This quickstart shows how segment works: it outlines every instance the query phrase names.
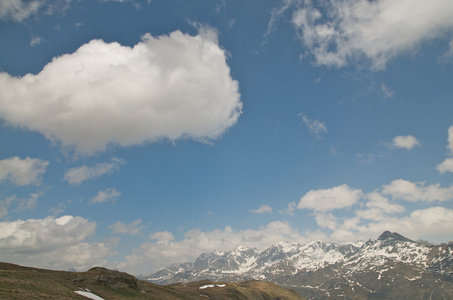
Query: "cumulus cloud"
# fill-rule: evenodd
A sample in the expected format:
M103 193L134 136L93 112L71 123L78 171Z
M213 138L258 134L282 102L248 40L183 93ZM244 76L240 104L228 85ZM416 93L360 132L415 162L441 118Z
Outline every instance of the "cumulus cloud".
M19 220L11 222L0 222L0 260L24 265L55 269L67 269L71 268L84 269L105 263L105 258L111 255L111 250L112 244L107 242L89 243L83 241L94 234L96 228L96 224L81 217L64 216L59 218L49 217L42 219L37 219Z
M276 221L256 229L236 230L228 226L223 229L218 229L208 232L204 232L198 229L191 230L185 233L183 240L175 241L172 233L166 232L158 232L151 235L151 238L158 241L144 243L130 255L126 257L126 261L119 264L118 268L124 270L138 270L141 266L146 265L148 269L143 271L150 272L149 268L156 269L167 266L173 263L180 262L192 261L197 258L200 254L215 251L229 251L240 245L264 250L271 245L280 241L294 241L302 243L308 242L313 236L308 238L300 234L297 229L292 228L287 222Z
M325 212L337 209L345 208L350 207L358 201L363 194L361 190L357 189L353 189L345 184L328 189L311 190L308 192L301 198L297 208L302 209L306 208L311 209L317 212Z
M379 0L375 1L361 0L354 1L340 0L314 1L305 0L303 5L297 7L294 11L292 21L298 32L298 36L307 49L308 53L314 56L317 65L341 67L352 61L359 62L364 58L371 68L378 70L384 69L389 60L404 52L412 51L420 46L422 42L435 39L448 37L453 27L453 7L450 0L436 0L432 1L414 0Z
M434 184L425 186L424 182L418 182L416 183L401 179L392 181L389 185L384 185L382 189L382 193L390 195L395 199L400 199L413 202L420 201L430 202L437 201L445 201L453 199L453 186L446 188L440 187L440 184Z
M139 225L143 222L140 218L128 224L119 221L116 223L109 226L109 227L114 233L119 234L123 234L136 235L140 234L143 228L144 227Z
M394 147L403 148L410 150L416 146L420 146L420 143L418 139L410 135L406 136L397 136L393 139L392 143Z
M445 159L442 163L436 166L436 169L441 173L449 172L453 172L453 157L448 157L450 158ZM453 156L453 126L450 126L448 130L448 143L447 147L450 156Z
M32 185L39 185L42 180L42 176L46 171L49 162L44 160L27 157L24 160L16 156L6 159L0 160L0 182L7 180L18 186Z
M173 141L183 138L191 138L198 141L207 142L217 139L236 123L242 111L238 82L232 79L226 60L226 52L218 45L217 34L213 29L200 27L199 34L194 36L176 31L170 34L157 37L145 34L140 42L132 48L115 43L106 43L101 40L93 40L79 48L76 52L56 57L37 75L29 74L22 77L13 77L5 73L0 73L0 117L8 124L40 132L50 140L59 142L63 146L88 155L105 150L108 145L131 146L166 138Z
M73 168L67 171L64 176L64 180L71 184L78 185L82 183L82 182L86 180L98 178L106 174L109 174L118 169L119 169L120 165L124 164L123 160L115 158L111 162L107 163L98 163L92 167L84 166Z
M114 188L109 188L105 190L100 190L95 197L91 199L90 203L94 204L95 203L102 203L110 201L113 201L122 194L122 193Z
M264 204L262 205L258 208L254 210L250 211L253 213L259 214L268 213L272 213L272 207L271 207L268 205Z
M303 123L306 125L309 130L309 132L319 138L321 135L327 133L327 129L326 125L318 120L314 120L309 118L304 114L300 113L298 116L301 118L302 118Z

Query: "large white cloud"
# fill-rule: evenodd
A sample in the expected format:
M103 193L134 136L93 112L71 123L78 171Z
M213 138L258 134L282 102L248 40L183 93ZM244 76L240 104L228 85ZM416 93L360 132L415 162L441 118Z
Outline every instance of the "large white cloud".
M363 194L361 190L357 189L353 189L345 184L328 189L311 190L304 195L299 201L298 208L301 209L307 208L319 212L325 212L330 211L336 209L346 208L351 206L357 202Z
M218 138L237 121L242 111L238 83L231 78L229 68L226 62L226 53L218 44L216 31L201 27L199 35L193 36L176 31L170 34L157 37L145 34L142 41L131 48L117 43L106 43L101 40L93 40L79 48L76 52L57 57L47 64L39 74L28 74L22 77L13 77L5 73L0 73L0 117L9 124L38 131L51 140L61 142L63 146L74 147L77 152L88 154L104 150L109 143L125 146L134 145L166 138L173 140L188 138L200 141L210 141Z
M105 263L105 258L111 254L111 248L112 244L104 242L92 243L83 242L95 232L96 224L81 217L64 216L59 218L49 217L42 219L37 219L19 220L11 222L0 222L0 260L24 265L60 269L68 269L73 268L84 269Z
M7 179L16 185L21 186L29 185L33 184L37 185L41 183L42 179L42 176L46 171L49 162L44 160L27 157L24 160L16 156L6 159L0 160L0 182Z
M374 1L364 0L338 0L316 1L305 0L303 5L294 12L292 21L298 32L300 39L307 48L308 53L314 55L317 65L323 65L341 67L352 61L358 61L364 57L373 69L384 69L388 60L404 52L414 50L424 41L440 38L451 37L451 32L453 28L453 7L450 0L435 0L431 1L417 0L378 0Z

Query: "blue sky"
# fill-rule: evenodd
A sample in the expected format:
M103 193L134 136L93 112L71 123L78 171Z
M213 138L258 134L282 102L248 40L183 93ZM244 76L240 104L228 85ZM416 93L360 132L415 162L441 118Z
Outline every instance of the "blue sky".
M239 245L264 249L279 241L354 241L375 238L385 230L396 231L411 238L439 242L453 241L453 6L449 0L423 1L402 0L314 1L291 0L281 1L146 1L0 0L0 260L45 268L82 270L99 265L143 275L175 262L191 261L204 252L230 250Z

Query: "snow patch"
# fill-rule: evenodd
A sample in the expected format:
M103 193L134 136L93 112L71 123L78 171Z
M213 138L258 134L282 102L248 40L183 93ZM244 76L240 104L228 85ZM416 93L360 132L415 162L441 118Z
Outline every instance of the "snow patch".
M200 289L214 288L216 286L213 284L208 284L210 285L205 285L198 288Z
M95 300L106 300L92 293L91 292L90 290L86 289L87 290L76 291L74 292L87 298L89 298Z

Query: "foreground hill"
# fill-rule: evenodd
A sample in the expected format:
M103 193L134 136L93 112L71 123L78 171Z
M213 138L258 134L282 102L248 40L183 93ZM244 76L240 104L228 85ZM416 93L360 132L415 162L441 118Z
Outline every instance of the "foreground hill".
M223 253L217 252L203 254L193 263L176 264L145 277L149 281L162 284L195 281L206 279L221 281L232 281L258 279L276 283L281 286L293 289L306 298L318 299L329 298L364 299L453 299L453 243L432 245L413 241L399 234L386 231L378 239L354 243L326 243L318 241L303 245L296 243L278 243L263 251L240 246L232 251Z
M76 272L56 271L25 267L7 263L0 263L0 299L90 299L104 299L108 300L121 299L185 299L189 300L194 299L277 299L298 300L303 298L293 291L284 289L272 283L253 281L249 281L234 283L204 281L187 284L178 284L170 286L162 286L139 280L133 276L122 272L97 267L85 272Z

